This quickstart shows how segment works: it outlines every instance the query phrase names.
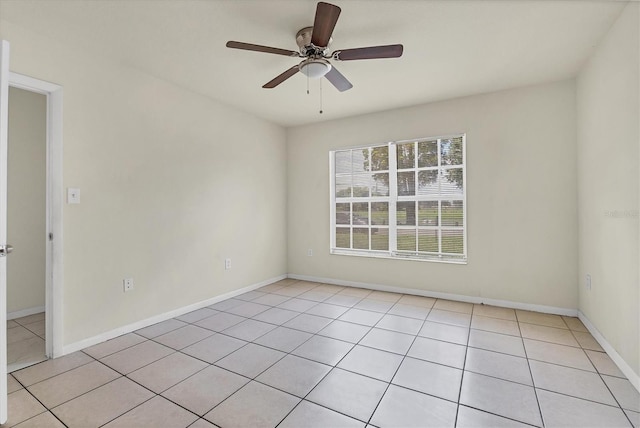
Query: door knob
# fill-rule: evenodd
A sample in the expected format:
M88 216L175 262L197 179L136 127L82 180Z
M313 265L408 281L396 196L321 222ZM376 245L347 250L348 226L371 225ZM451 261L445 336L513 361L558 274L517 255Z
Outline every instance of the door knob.
M13 251L13 246L9 245L2 245L4 246L0 246L0 257L4 257L9 254Z

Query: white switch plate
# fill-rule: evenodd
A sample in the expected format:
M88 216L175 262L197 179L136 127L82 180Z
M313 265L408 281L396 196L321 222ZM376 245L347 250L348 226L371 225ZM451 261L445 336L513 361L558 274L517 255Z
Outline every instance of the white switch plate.
M68 204L80 204L80 189L78 188L68 188L67 201Z
M227 270L231 269L231 260L232 259L228 258L226 259L225 260L225 270Z
M586 276L586 281L585 285L587 290L590 291L592 287L591 281L591 277L588 273Z
M308 249L307 255L310 257L313 256L313 249Z
M133 282L133 278L125 278L123 281L123 286L124 292L126 292L132 290L133 290L134 286Z

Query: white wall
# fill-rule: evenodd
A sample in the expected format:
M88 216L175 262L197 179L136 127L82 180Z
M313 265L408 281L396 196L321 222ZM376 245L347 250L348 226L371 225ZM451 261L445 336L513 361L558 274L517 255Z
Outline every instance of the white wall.
M424 105L290 129L287 134L289 214L288 243L289 272L295 274L401 287L573 309L577 308L577 266L575 100L575 83L571 80ZM330 149L462 132L467 134L468 265L459 265L416 261L375 259L329 254L329 178L328 153ZM309 248L315 250L312 257L306 256Z
M64 205L64 344L70 344L122 326L286 273L286 151L284 129L123 65L109 62L97 52L74 50L2 20L0 36L11 42L11 70L62 85L64 89L64 187L79 187L82 193L81 205ZM124 277L134 277L135 289L125 294L121 284ZM224 260L227 256L233 259L233 269L224 271Z
M8 243L14 246L15 251L7 259L7 313L45 306L46 209L46 96L15 88L9 88L8 168L8 229Z
M640 80L639 63L639 3L629 3L577 78L578 185L579 191L579 308L633 370L640 376L640 311L639 194L640 190L639 159L640 134L639 129L640 112L639 103ZM592 290L587 291L584 284L587 273L592 277Z

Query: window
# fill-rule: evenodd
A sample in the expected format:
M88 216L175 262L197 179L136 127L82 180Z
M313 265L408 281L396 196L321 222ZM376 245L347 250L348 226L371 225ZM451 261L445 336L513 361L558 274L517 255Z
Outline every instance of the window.
M466 224L465 135L429 138L412 141L394 142L382 145L332 151L330 155L331 199L331 254L341 254L460 262L466 262Z

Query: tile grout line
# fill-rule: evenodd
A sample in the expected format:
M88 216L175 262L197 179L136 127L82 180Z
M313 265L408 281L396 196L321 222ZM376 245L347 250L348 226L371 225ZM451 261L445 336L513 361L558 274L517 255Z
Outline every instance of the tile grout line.
M535 379L534 379L527 351L526 346L524 346L524 340L521 336L521 339L527 362L527 365L529 369L529 373L531 377L532 382L532 386L536 400L536 403L538 408L538 412L543 428L546 426L545 423L538 396ZM522 337L522 333L520 329L520 323L518 322L517 325ZM518 314L516 310L516 319L518 320Z
M40 383L55 377L73 370L91 363L93 361L88 361L90 362L85 363L61 372L38 381L33 383L28 386L22 386L26 389L32 386ZM40 364L46 363L48 361L52 361L55 359L49 359L21 369L20 369L8 374L12 375L17 381L19 379L13 374L21 371L26 370L32 367L34 367ZM86 355L93 360L96 361L96 359L82 351L76 351L82 353ZM19 381L22 384L23 383Z
M53 413L49 407L48 407L42 402L25 387L19 380L14 377L15 380L22 386L24 390L43 406L45 409L45 411L40 413L39 414L18 423L20 424L36 417L39 416L44 413L51 413L54 418L61 422L63 426L68 427L58 416ZM15 391L13 392L17 392L19 391Z
M469 345L470 338L471 332L471 326L473 319L475 309L475 305L473 305L467 334L467 338L465 348L465 354L463 364L459 390L458 393L458 397L456 407L456 412L454 422L454 426L457 426L460 406L461 394L464 380L464 376L466 371L466 367Z
M583 352L588 360L590 361L594 368L596 373L604 385L607 390L611 395L613 399L616 403L618 407L622 412L622 413L633 428L635 426L631 420L629 416L625 410L622 406L620 402L604 379L603 376L593 362L580 343L572 330L570 330L572 334L576 340L580 345ZM606 404L604 403L598 403L601 404ZM629 380L625 378L625 380Z
M424 326L428 317L436 303L438 299L435 299L432 306L429 309L418 331L411 342L411 343L407 349L393 375L387 384L385 390L378 401L366 424L370 424L372 419L390 387L392 384L393 380L397 374L418 337L419 333Z

